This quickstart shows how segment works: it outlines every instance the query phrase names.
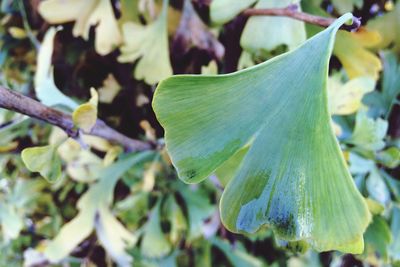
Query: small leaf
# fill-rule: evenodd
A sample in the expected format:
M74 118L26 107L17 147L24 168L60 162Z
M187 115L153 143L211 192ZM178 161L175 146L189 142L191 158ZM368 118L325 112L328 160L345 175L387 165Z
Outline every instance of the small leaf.
M213 0L212 2L211 0L210 11L210 17L212 22L216 24L223 24L227 22L232 19L243 10L255 3L258 0L242 0L238 1L224 0Z
M188 214L188 218L189 232L186 240L192 240L200 236L201 232L199 231L205 223L206 219L210 218L215 210L215 206L211 205L207 196L204 192L199 190L195 191L190 190L181 188L183 189L179 191L184 198Z
M97 235L99 240L102 245L111 256L118 265L127 267L132 266L132 257L125 251L127 247L131 247L136 244L138 240L138 236L134 235L129 231L116 219L108 208L102 205L98 211L99 218L96 220L95 227Z
M121 48L121 54L118 58L118 61L123 63L128 62L133 62L138 59L139 59L134 71L134 77L139 80L143 80L149 84L154 84L172 75L172 68L170 63L169 54L168 41L167 20L168 0L163 0L163 7L156 21L148 25L144 26L131 22L124 23L122 27L124 41L124 45Z
M147 257L152 258L161 258L168 254L171 250L171 245L166 238L161 228L160 221L160 211L161 201L158 201L156 205L153 209L144 230L143 237L140 248L141 249L141 253Z
M98 96L97 91L93 88L91 88L91 98L88 102L81 105L75 109L72 115L73 121L76 127L77 127L83 130L84 132L89 133L93 127L96 123L97 119L97 114Z
M297 49L266 62L232 74L215 76L180 75L172 77L160 83L154 96L153 107L158 119L165 129L166 146L181 179L189 183L195 183L205 179L244 146L249 145L249 149L237 173L227 186L223 194L220 205L222 221L229 230L235 232L254 232L267 223L274 231L278 238L293 241L303 240L319 251L336 250L360 254L363 249L363 234L370 220L370 214L364 199L358 191L347 168L341 151L332 129L326 94L326 84L329 57L333 46L335 33L341 25L351 18L352 14L345 14L328 28L313 37Z
M53 50L53 44L55 35L57 31L54 27L50 27L46 33L42 43L40 47L39 52L37 58L37 67L34 80L35 85L35 89L36 95L41 102L46 105L49 106L63 105L73 110L78 106L76 102L71 99L61 92L56 86L54 82L54 77L53 68L51 63Z
M172 243L177 244L178 242L183 236L184 231L187 229L187 225L186 220L181 208L180 207L177 203L174 196L170 195L168 198L166 203L168 218L171 224L170 239Z
M376 31L372 31L362 28L356 32L348 32L342 31L338 33L337 40L333 53L338 57L350 79L352 79L361 76L369 76L376 80L379 78L379 73L382 68L381 60L372 52L366 49L381 41L379 33Z
M131 155L111 165L103 170L98 182L91 185L89 189L82 196L79 200L77 206L79 210L79 214L62 227L55 238L49 242L44 251L45 257L52 263L58 263L70 254L73 250L78 245L93 232L95 225L96 214L101 211L106 217L110 214L104 209L108 209L113 199L114 187L121 176L133 165L148 158L152 153L146 152ZM102 218L106 220L98 223L102 225L96 224L102 231L105 226L110 224L109 218ZM110 229L107 229L107 233L103 232L100 233L102 242L107 238L112 238L107 235ZM122 225L117 226L118 236L128 231L121 229ZM134 242L135 238L131 236L125 236L125 241ZM121 250L115 251L111 250L109 254L113 256L122 254L113 254ZM115 226L115 221L110 223ZM120 245L119 241L116 242ZM107 245L105 248L108 249Z
M2 236L6 242L10 240L16 239L19 235L24 226L23 220L18 214L16 208L10 205L7 205L7 203L0 203L0 223L2 232Z
M373 168L368 177L366 182L366 186L369 193L370 197L377 201L381 204L385 206L387 206L389 203L391 199L389 190L384 180L381 176L377 167Z
M281 45L286 45L291 50L303 43L306 39L305 23L291 18L281 17L254 16L249 18L241 36L240 43L245 50L254 53L264 50L272 50ZM293 0L259 0L255 7L259 9L264 8L283 8L294 2Z
M378 153L377 156L377 161L382 164L389 168L393 169L400 165L400 149L396 147L391 147L387 149Z
M392 241L392 235L389 227L386 221L380 216L374 216L372 223L368 227L364 235L366 244L366 248L364 252L365 256L370 254L373 258L375 255L379 255L386 262L388 258L388 249L389 245Z
M244 266L253 267L261 267L265 266L264 263L257 258L249 254L245 251L243 247L240 243L236 244L235 248L226 241L218 238L214 238L212 241L213 244L221 250L222 250L229 260L234 267L246 267Z
M369 117L368 116L366 110L361 110L357 113L355 127L352 135L349 142L361 148L368 150L374 151L382 149L385 145L383 139L386 135L388 127L388 122L380 118L375 120Z
M114 99L122 88L120 84L116 81L115 77L110 73L107 77L103 82L103 86L102 87L98 89L99 97L99 102L108 104L112 103Z
M109 53L122 42L122 40L111 2L108 0L97 1L99 0L72 1L56 0L48 0L40 2L38 9L40 14L47 21L52 24L57 24L75 21L73 32L74 37L81 37L87 41L89 38L89 33L91 26L96 26L95 43L96 51L101 55L105 55Z
M16 39L23 39L27 37L27 34L25 30L21 28L17 27L10 27L8 30L11 36Z
M175 57L182 57L190 51L194 47L205 51L214 58L220 60L223 58L225 51L224 47L212 33L202 21L193 7L190 0L185 0L183 7L183 14L180 22L179 27L176 32L173 43L173 49Z
M391 52L382 53L384 65L383 74L382 92L375 91L366 96L365 103L372 107L377 109L379 114L388 117L390 113L393 106L395 105L397 97L400 93L400 65L395 54Z
M400 2L397 2L393 10L383 15L375 17L373 20L368 21L367 28L374 30L380 33L382 37L379 43L375 44L374 43L374 47L381 48L388 48L392 44L394 45L393 50L399 52L400 50Z
M332 3L337 10L338 10L340 14L343 14L347 12L351 12L353 11L353 7L355 6L360 9L363 5L363 0L332 0Z
M391 228L391 232L393 236L392 241L392 242L389 247L389 255L396 261L400 261L400 207L398 206L394 206L392 211Z
M361 101L364 95L369 92L373 91L375 87L375 80L370 77L358 77L349 81L344 84L340 81L340 76L336 75L328 79L328 97L329 109L331 114L342 115L346 115L351 114L357 111L361 106Z
M23 150L21 154L23 162L30 171L35 172L39 172L41 176L47 180L47 181L52 183L57 181L61 176L61 166L62 168L61 160L57 153L57 146L53 145L47 145L49 146L27 148Z

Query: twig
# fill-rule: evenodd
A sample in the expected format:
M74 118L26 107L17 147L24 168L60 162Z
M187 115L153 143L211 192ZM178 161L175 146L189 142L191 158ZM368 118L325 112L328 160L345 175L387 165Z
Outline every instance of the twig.
M261 9L251 8L244 10L243 14L247 16L280 16L289 17L298 20L317 25L323 27L327 27L331 25L336 19L334 18L322 17L302 12L299 10L299 6L296 4L292 4L285 8L277 8ZM345 24L341 26L341 29L349 31L354 31L358 29L361 25L361 19L353 16L352 24L350 25Z
M79 137L79 131L83 131L76 128L70 115L52 108L48 107L33 99L16 92L0 86L0 107L20 113L21 113L59 127L65 131L70 137L75 138ZM83 132L83 133L103 138L111 142L117 143L124 147L129 152L149 150L154 148L153 144L133 139L126 136L120 133L108 126L101 120L97 120L95 125L90 132Z

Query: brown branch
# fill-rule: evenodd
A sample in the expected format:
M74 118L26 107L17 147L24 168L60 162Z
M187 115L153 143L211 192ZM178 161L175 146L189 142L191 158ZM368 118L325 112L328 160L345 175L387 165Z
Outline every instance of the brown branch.
M35 118L63 129L70 137L75 138L79 137L79 130L75 127L71 115L46 106L39 102L33 99L16 92L0 86L0 107L6 109L27 115L27 116ZM83 132L83 133L103 138L113 143L117 143L125 148L129 152L149 150L154 148L153 144L129 138L106 125L103 121L98 119L95 125L90 132Z
M322 17L302 12L299 10L299 6L296 4L292 4L285 8L277 8L261 9L251 8L247 9L242 13L246 16L281 16L288 17L305 22L323 27L327 27L331 25L336 19L334 18ZM344 24L339 28L348 31L356 31L361 25L361 19L353 16L353 20L351 25Z

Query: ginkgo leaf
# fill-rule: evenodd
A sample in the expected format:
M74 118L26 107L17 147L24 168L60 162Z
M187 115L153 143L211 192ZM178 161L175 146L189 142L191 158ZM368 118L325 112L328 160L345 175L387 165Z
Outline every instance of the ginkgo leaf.
M376 257L377 253L385 262L388 257L388 253L389 245L392 241L392 234L388 225L384 218L380 216L374 216L373 220L367 229L365 234L366 248L364 252L365 256L366 255L370 254L371 257Z
M103 206L98 209L98 218L95 223L95 227L97 235L99 240L102 245L111 256L118 265L122 267L127 267L132 266L132 258L126 251L126 247L132 247L138 240L138 235L133 234L130 232L116 219L108 208Z
M162 9L157 20L150 24L145 26L131 22L124 23L122 27L124 42L124 44L121 48L121 54L118 58L118 62L133 62L138 59L139 59L134 71L134 75L136 79L144 81L149 84L154 84L172 75L172 69L169 56L168 35L167 26L168 0L164 0Z
M102 87L98 89L99 97L99 102L108 104L112 103L114 99L122 88L113 75L110 73L107 77L103 82L103 87Z
M7 203L0 203L0 223L2 234L2 238L6 241L8 241L17 238L24 225L23 219L19 216L15 207L10 205L7 205Z
M38 9L43 18L50 23L57 24L75 21L75 24L73 30L73 34L76 38L80 36L88 41L90 28L92 26L96 26L95 31L95 49L101 56L109 53L119 45L122 41L121 35L116 18L115 19L113 8L110 0L87 0L83 1L79 0L71 0L67 1L61 0L48 0L40 2Z
M393 209L392 213L391 226L391 232L393 236L392 241L392 242L389 247L389 254L394 260L399 261L400 261L400 207L398 206L394 206Z
M212 241L213 245L214 245L220 249L227 257L234 267L240 267L244 266L251 267L263 267L264 265L262 261L246 252L241 243L237 243L235 247L231 245L226 241L218 238L214 238Z
M331 114L342 115L346 115L351 114L357 111L361 106L361 101L364 95L369 92L373 91L375 87L375 81L373 78L366 76L362 77L358 77L349 81L344 84L340 81L341 77L339 75L335 75L328 79L328 99L329 109Z
M246 144L250 147L235 176L228 184L223 194L220 205L222 221L227 228L234 232L254 232L266 223L274 230L278 238L291 241L305 240L319 251L336 250L361 254L363 247L363 234L370 220L370 214L367 205L355 186L331 127L327 101L326 83L329 57L332 51L335 33L342 24L352 18L352 14L345 14L328 28L313 37L297 49L266 62L232 74L213 76L179 75L161 82L156 91L153 106L158 119L165 129L165 141L173 163L183 181L190 183L202 181Z
M357 112L355 127L349 142L361 148L368 150L373 150L373 151L382 149L385 145L383 138L385 137L388 127L388 122L380 118L375 119L368 117L366 110L359 110L358 114Z
M365 103L374 108L377 109L377 113L381 115L382 114L388 117L390 113L393 106L400 101L397 101L397 97L400 93L400 63L398 62L396 54L392 52L382 52L383 58L383 76L382 91L375 91L365 97Z
M369 21L367 25L367 28L378 31L382 37L379 43L375 44L374 47L381 48L387 48L392 44L394 45L393 49L398 52L400 52L400 2L397 2L394 7L394 9L387 13L383 15L377 17Z
M171 245L166 238L161 228L160 214L161 210L161 201L158 201L156 205L153 209L151 213L150 217L144 229L143 238L141 242L141 253L147 257L152 258L161 258L168 254L171 250Z
M57 145L50 145L46 146L27 148L22 151L21 156L24 163L29 170L33 172L39 172L41 176L50 182L54 182L58 180L61 176L61 166L62 168L61 160L57 153Z
M255 16L249 19L241 36L240 45L246 50L252 52L256 52L264 50L272 50L281 45L287 45L290 50L298 46L306 40L306 34L304 22L303 22L289 18L281 17ZM298 1L288 0L260 0L255 7L259 9L264 8L283 8Z
M216 24L222 24L227 22L232 19L243 10L255 3L258 0L243 0L239 1L223 0L213 0L212 2L211 0L210 11L210 17L212 22Z
M35 86L35 90L37 98L44 104L48 106L62 105L67 107L73 110L78 106L76 102L71 99L61 92L56 86L54 82L52 62L53 44L55 35L57 32L57 28L51 27L46 33L42 43L40 47L37 59L37 67L34 80Z
M333 53L340 60L350 79L360 76L369 76L377 80L379 77L379 72L382 68L382 65L378 56L369 50L373 48L381 41L380 31L361 26L356 32L350 32L340 31L337 35ZM331 16L322 9L313 5L308 1L303 1L302 5L306 12L326 17ZM321 30L321 28L311 24L307 24L307 32L309 35L313 35Z
M185 201L186 206L188 214L189 229L188 233L187 240L192 240L200 236L202 233L198 231L204 224L206 219L207 219L215 212L215 208L208 200L205 195L205 192L201 191L202 190L191 191L185 188L181 188L180 192Z
M355 5L358 8L362 8L363 4L363 0L332 0L332 3L334 6L339 12L339 13L343 14L347 12L352 12Z
M350 32L340 31L338 34L333 53L337 56L347 73L350 79L360 76L369 76L377 80L379 76L379 71L383 68L380 59L372 52L367 49L372 47L376 44L380 42L381 38L379 32L369 30L362 28L355 32Z
M91 99L86 103L82 104L75 109L72 115L73 121L75 126L82 129L85 132L90 132L93 127L96 123L97 119L97 111L98 99L98 95L97 91L93 88L91 88Z
M131 234L113 219L110 223L110 214L108 210L113 198L114 187L121 176L133 165L146 159L154 153L148 152L143 153L130 155L123 159L104 169L98 182L92 185L88 190L79 200L77 205L79 212L77 216L63 226L55 238L49 242L44 251L45 257L52 263L57 263L69 255L75 247L91 234L96 226L100 234L101 242L110 241L119 245L109 252L115 261L131 262L132 258L128 259L128 255L122 252L121 244L125 242L124 250L131 244L135 243L136 237ZM115 231L119 232L114 237L110 237L109 233ZM100 221L96 221L97 214L102 213ZM104 228L111 225L113 229ZM106 250L111 248L105 245Z
M377 152L376 158L378 162L389 168L391 168L393 169L400 165L400 148L395 147L391 147L387 149L378 153Z

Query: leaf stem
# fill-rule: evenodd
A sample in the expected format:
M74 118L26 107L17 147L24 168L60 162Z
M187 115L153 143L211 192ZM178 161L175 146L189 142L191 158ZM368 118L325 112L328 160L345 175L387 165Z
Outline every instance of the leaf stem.
M305 22L323 27L328 27L337 19L333 18L323 17L301 12L297 4L292 4L284 8L275 8L261 9L251 8L247 9L242 13L246 16L281 16L288 17ZM348 31L356 31L361 25L361 19L353 16L352 23L351 25L344 24L339 28Z
M73 122L71 115L46 106L39 102L33 99L11 90L4 87L0 86L0 108L11 110L45 122L63 129L71 138L78 138L79 134L79 129L76 128ZM125 150L131 152L149 150L154 149L154 144L147 142L136 140L126 136L118 132L107 125L106 125L104 121L98 119L94 127L88 132L82 131L86 134L100 137L112 142L117 143L123 146Z

